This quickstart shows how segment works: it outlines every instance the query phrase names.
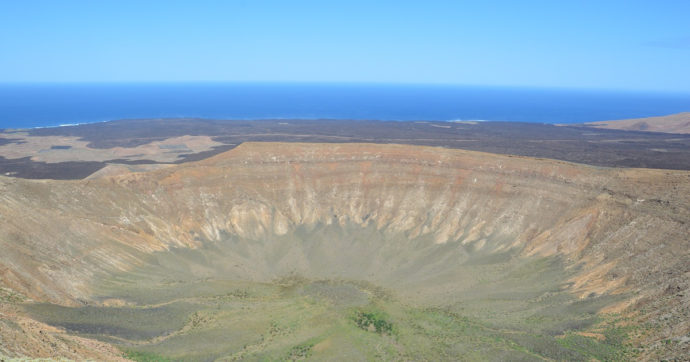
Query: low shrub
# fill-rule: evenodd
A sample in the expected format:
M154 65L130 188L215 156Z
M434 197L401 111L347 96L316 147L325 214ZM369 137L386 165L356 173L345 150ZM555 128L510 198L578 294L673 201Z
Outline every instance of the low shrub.
M377 311L358 311L353 318L358 327L364 330L375 332L382 335L391 335L393 330L393 326L391 322L387 321L386 315L384 313Z

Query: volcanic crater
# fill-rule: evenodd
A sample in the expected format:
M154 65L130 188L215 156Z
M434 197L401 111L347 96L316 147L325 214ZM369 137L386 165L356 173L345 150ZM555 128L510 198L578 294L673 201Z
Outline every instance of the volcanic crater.
M121 357L202 360L271 359L332 359L457 360L461 359L572 360L647 358L680 355L688 351L689 313L690 171L595 167L554 160L410 145L290 143L251 142L206 159L138 173L102 174L81 181L31 180L0 177L0 250L2 353L11 356L117 359Z

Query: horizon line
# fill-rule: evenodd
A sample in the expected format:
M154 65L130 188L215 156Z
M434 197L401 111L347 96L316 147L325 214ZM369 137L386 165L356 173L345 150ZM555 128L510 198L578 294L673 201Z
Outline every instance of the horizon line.
M263 80L89 80L67 81L63 80L39 81L30 80L16 81L8 81L0 80L0 85L125 85L129 84L150 85L158 84L162 85L185 84L211 84L226 85L230 84L245 85L342 85L397 86L413 86L446 87L452 88L457 87L494 88L575 91L615 92L628 93L648 93L682 95L690 95L690 90L671 90L624 88L598 87L566 86L528 85L516 85L480 84L445 82L408 82L386 81L311 81L279 80L275 81Z

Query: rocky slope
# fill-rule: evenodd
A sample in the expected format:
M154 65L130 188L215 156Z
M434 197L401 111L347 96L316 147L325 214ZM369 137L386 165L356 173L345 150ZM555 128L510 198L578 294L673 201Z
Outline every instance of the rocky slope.
M0 179L0 282L7 290L32 300L65 305L101 305L106 302L97 296L98 284L112 276L147 266L152 256L189 249L212 250L201 262L181 257L172 268L197 276L263 282L291 275L366 281L395 291L404 300L422 305L450 305L463 299L463 292L481 286L481 276L466 277L476 265L505 256L517 259L558 258L566 271L562 286L577 299L617 295L599 313L622 313L638 324L650 324L650 331L634 336L634 342L645 348L640 357L674 356L687 352L690 329L690 251L690 172L653 170L598 168L559 161L417 146L353 144L247 143L206 160L145 172L110 175L79 181ZM34 353L3 342L0 353L30 356ZM2 339L8 338L8 328L3 328ZM17 318L6 312L2 319Z

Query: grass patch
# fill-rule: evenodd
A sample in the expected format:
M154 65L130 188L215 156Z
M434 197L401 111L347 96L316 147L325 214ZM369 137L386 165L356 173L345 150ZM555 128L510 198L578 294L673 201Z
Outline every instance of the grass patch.
M393 324L388 319L390 318L383 311L377 310L364 311L360 310L355 313L352 319L358 327L366 331L374 332L383 335L392 335L393 331Z
M602 332L604 337L603 341L573 333L568 333L564 338L559 339L559 343L565 347L578 352L582 354L599 360L610 361L622 361L634 358L634 351L632 347L628 342L628 334L630 327L625 327L610 325Z
M139 362L168 362L172 360L156 353L150 352L146 352L129 350L124 353L125 357L131 360Z
M290 361L303 360L309 358L312 354L312 349L315 343L304 343L295 346L290 349L285 359Z
M593 306L575 303L574 312L565 307L555 307L567 300L548 301L547 307L535 313L533 308L517 316L499 308L505 301L488 299L484 301L485 309L463 310L462 305L441 307L413 307L390 297L380 299L372 296L370 287L364 290L355 283L342 281L306 281L301 278L288 278L275 284L250 284L242 282L196 281L165 286L184 296L199 292L199 297L157 306L87 307L72 308L42 305L34 305L34 313L78 333L97 337L122 336L137 339L140 344L136 347L116 339L106 340L128 350L126 356L136 361L166 361L173 357L194 360L238 359L269 360L335 359L346 355L354 359L375 360L486 360L534 360L545 359L583 361L593 360L623 360L630 356L627 352L628 331L614 322L590 326ZM365 305L344 307L332 300L349 300L351 295L369 294L369 302ZM606 337L600 341L577 333L593 331ZM563 329L564 334L554 335L551 331ZM494 313L496 318L486 318L487 313ZM512 317L510 325L505 323L506 317ZM544 302L535 302L534 306L544 306ZM596 304L600 302L593 298L589 303ZM152 322L156 326L144 328ZM318 341L329 341L317 346ZM161 289L160 295L169 294Z
M118 299L126 302L119 306L85 306L74 308L45 305L34 305L25 307L38 319L65 328L70 332L104 340L129 350L128 358L138 361L165 361L167 357L191 360L339 360L488 360L614 360L621 359L627 338L626 330L614 328L614 324L601 325L599 311L616 299L612 297L577 299L567 292L567 273L557 259L518 260L505 257L487 258L467 267L458 262L456 269L436 273L434 261L449 254L448 246L428 248L421 256L429 260L429 275L416 275L416 263L409 264L400 270L402 276L410 275L412 282L409 290L379 281L385 288L371 282L339 275L324 279L314 279L292 272L272 281L258 282L228 279L205 273L211 260L219 260L214 249L158 253L155 260L138 270L107 279L97 285L98 300ZM606 336L606 340L586 337L588 331ZM320 255L317 244L310 244L310 252ZM333 268L349 267L332 260ZM228 242L218 247L234 247L236 243ZM434 282L445 287L430 289ZM284 255L281 249L275 249L275 255ZM199 259L205 268L195 266ZM434 292L440 298L429 298Z

